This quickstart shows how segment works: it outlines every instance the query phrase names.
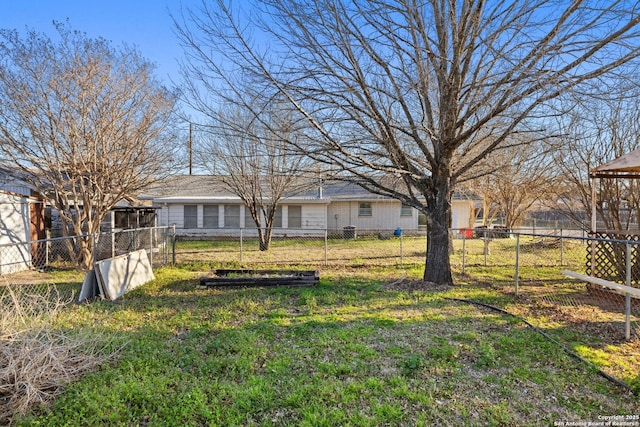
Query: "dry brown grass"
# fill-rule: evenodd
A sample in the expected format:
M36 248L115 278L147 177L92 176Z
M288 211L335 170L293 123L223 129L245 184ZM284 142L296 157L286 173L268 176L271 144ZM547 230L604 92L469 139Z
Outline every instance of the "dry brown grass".
M60 393L65 385L75 380L86 372L94 369L112 357L116 353L105 351L107 340L103 337L97 337L94 332L87 330L76 331L54 329L53 323L60 310L71 301L61 299L52 291L46 295L29 293L23 289L6 285L0 289L0 362L0 424L10 424L33 408L50 402L52 398Z

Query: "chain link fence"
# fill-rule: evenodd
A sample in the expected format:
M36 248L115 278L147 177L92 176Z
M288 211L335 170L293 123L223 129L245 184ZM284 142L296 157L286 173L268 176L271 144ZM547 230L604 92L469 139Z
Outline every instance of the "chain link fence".
M580 232L552 235L530 234L513 234L506 238L488 239L484 238L463 240L458 259L460 271L478 287L486 286L499 291L498 296L476 296L480 301L491 304L523 318L581 357L597 363L605 373L615 378L626 378L627 385L637 389L640 385L640 290L640 272L635 255L640 248L638 241L620 241L598 238L580 237ZM602 354L606 354L616 362L603 362ZM591 257L596 250L600 257Z
M414 262L423 262L426 248L426 235L422 233L408 235L398 230L357 230L349 227L343 230L307 230L296 235L274 232L267 250L262 251L255 230L229 229L216 231L215 236L195 238L181 235L176 236L176 251L175 258L177 263L207 262L228 267L241 264L246 266L275 265L282 266L305 265L322 267L357 266L364 267L387 266L391 263L402 265Z
M483 237L472 239L461 239L457 257L458 266L461 272L485 284L501 290L503 294L513 296L512 300L503 300L503 307L516 312L535 324L556 330L557 335L569 340L579 338L583 341L588 337L590 345L626 341L637 341L640 336L640 300L637 296L639 273L637 258L623 254L635 254L640 249L638 241L618 241L595 238L579 237L574 233L551 235L509 233L503 236ZM611 256L592 257L591 252L597 247L601 255L606 250L611 251ZM603 279L597 283L591 281L592 277ZM610 272L607 276L598 275L602 271Z
M640 290L640 242L633 240L616 240L588 237L580 230L547 229L539 233L514 233L504 229L452 229L452 251L450 259L456 283L465 289L466 298L493 305L525 319L570 348L579 351L620 351L628 353L625 364L606 367L614 377L629 377L629 371L640 369L640 300L635 294L568 276L566 271L590 276L592 271L608 271L605 281ZM96 246L95 261L145 248L154 267L168 263L197 264L202 271L219 268L286 268L305 267L338 274L357 274L364 269L386 275L416 275L425 267L426 233L422 231L409 233L399 230L357 230L353 228L338 230L299 230L297 234L275 232L266 251L260 243L255 230L215 229L215 236L197 238L181 235L182 230L163 228L126 230L94 236L80 236L0 246L0 295L3 287L9 285L54 298L71 298L80 291L84 275L77 267L79 247L88 242ZM591 257L596 246L600 255ZM608 349L613 344L617 350Z
M122 230L91 235L54 238L23 243L0 244L0 294L6 286L10 286L24 294L35 294L45 298L61 300L69 300L79 293L85 276L82 265L91 265L96 261L102 260L138 250L145 249L153 266L160 266L171 262L170 250L172 249L173 233L171 228L165 227ZM90 259L86 260L88 252Z
M614 344L617 352L626 352L624 364L606 366L607 374L620 378L637 375L640 365L640 299L625 292L567 276L566 271L591 276L592 247L610 248L620 261L621 246L633 254L638 253L640 242L589 238L583 230L539 229L537 233L516 233L499 228L451 230L453 249L450 259L456 283L468 290L463 293L470 299L495 306L523 318L581 356L596 359L599 351L614 351L608 347ZM388 272L390 266L396 266L396 275L420 272L424 267L426 251L426 236L424 232L406 233L395 230L346 230L305 230L305 236L275 235L268 251L261 251L259 243L252 234L241 230L225 230L225 234L205 240L195 240L183 235L177 238L175 255L177 262L205 262L205 268L252 268L300 266L304 265L336 273L357 272L363 270ZM617 274L606 277L608 281L640 290L640 261L633 255L629 265L617 263ZM598 262L611 263L611 257L601 256Z
M406 233L400 230L358 230L350 228L339 230L307 230L295 235L274 232L268 250L262 250L255 230L218 230L215 236L196 239L181 235L169 226L129 230L21 243L0 245L0 285L15 285L27 290L55 293L65 298L78 293L85 274L77 268L83 246L95 247L93 262L141 249L146 250L153 266L171 263L206 263L209 268L282 267L307 266L320 269L334 269L357 272L362 269L387 269L390 265L401 269L421 269L424 265L427 235L423 232ZM603 279L638 289L640 281L640 242L632 240L623 241L584 237L581 231L553 230L557 233L536 234L514 233L504 230L452 230L453 250L450 260L457 281L466 281L479 287L489 286L507 296L503 305L534 321L538 318L564 320L580 330L589 329L589 335L604 342L627 340L640 336L640 300L633 294L630 298L622 291L567 277L564 270L590 275L592 263L596 274L606 270L609 275L593 274ZM598 258L590 256L594 247L598 248ZM602 255L609 250L612 256Z
M63 385L108 362L118 351L112 347L112 333L94 329L92 325L85 325L72 331L54 324L57 314L78 299L85 277L84 269L98 261L144 249L155 266L168 263L173 234L166 228L124 230L109 233L48 239L23 243L0 244L0 425L10 424L31 409L54 398Z

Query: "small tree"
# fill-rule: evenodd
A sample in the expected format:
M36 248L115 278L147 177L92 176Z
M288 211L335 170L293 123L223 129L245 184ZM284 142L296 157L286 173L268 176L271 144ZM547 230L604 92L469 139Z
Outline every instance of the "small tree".
M483 214L486 219L494 219L499 213L504 219L504 224L509 230L522 223L526 214L534 204L546 202L556 194L557 184L553 162L553 158L550 153L555 147L544 148L543 144L537 144L529 143L493 153L486 161L495 165L487 169L491 172L465 183L475 192L483 196L485 209Z
M0 150L35 188L39 190L59 213L64 234L84 235L98 233L101 223L109 210L124 198L132 196L158 178L168 169L171 159L166 130L171 120L175 97L155 80L152 73L153 67L136 50L126 47L116 50L103 38L92 39L80 32L71 30L68 24L54 23L58 36L55 40L31 30L23 39L17 31L0 30ZM93 262L94 237L84 237L75 255L80 268L89 268Z
M261 114L269 116L268 127L264 125L266 119L257 122L248 110L220 111L216 113L208 129L208 136L199 148L203 164L208 165L213 173L220 172L225 185L243 201L257 228L260 250L265 251L269 249L278 204L286 194L293 194L308 187L309 181L302 178L308 167L308 159L290 150L284 140L280 139L279 135L287 135L288 140L294 139L296 131L289 120L276 110L266 107ZM274 133L272 129L277 129L278 133Z

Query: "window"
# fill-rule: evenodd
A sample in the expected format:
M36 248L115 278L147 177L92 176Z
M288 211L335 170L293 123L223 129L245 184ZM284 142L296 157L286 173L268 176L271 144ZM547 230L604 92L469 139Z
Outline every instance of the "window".
M255 221L252 216L249 208L245 207L244 211L245 213L245 228L257 228Z
M372 216L372 206L370 202L363 202L359 203L359 208L358 215L361 216L365 216L369 217Z
M184 205L184 228L197 228L197 205Z
M219 209L218 205L203 205L203 228L219 228Z
M288 228L302 228L302 206L288 206Z
M282 206L277 206L275 212L272 225L273 228L282 228Z
M225 228L240 228L240 205L225 205L224 210L224 224Z
M411 217L412 215L412 207L403 203L401 207L401 211L400 215L404 217Z

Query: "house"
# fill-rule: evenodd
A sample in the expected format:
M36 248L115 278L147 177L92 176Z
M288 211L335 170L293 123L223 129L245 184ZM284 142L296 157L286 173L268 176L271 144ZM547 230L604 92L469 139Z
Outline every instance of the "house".
M159 227L175 225L179 235L206 236L223 235L232 230L246 229L249 233L257 227L241 199L225 187L220 176L186 175L169 177L159 185L138 196L138 200L150 202L159 209L157 218ZM302 235L317 234L326 228L326 211L329 200L316 195L301 194L284 196L276 211L274 228L290 235Z
M7 274L29 269L43 261L44 244L38 241L45 239L44 203L31 186L16 173L8 169L0 167L0 275Z
M376 233L399 228L406 232L416 232L424 227L425 222L417 210L392 198L374 194L352 183L336 181L327 181L285 196L281 200L276 211L274 234L293 236L323 235L325 231L338 232L356 230L360 233ZM145 200L160 208L158 214L158 226L176 225L176 234L197 237L223 235L242 228L248 234L255 230L255 224L241 199L223 185L221 176L201 175L181 175L169 177L159 185L138 196L139 200ZM464 197L453 197L453 228L471 228L473 221L474 201Z

